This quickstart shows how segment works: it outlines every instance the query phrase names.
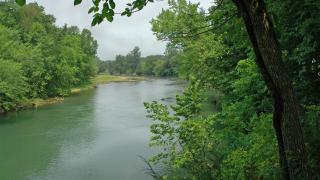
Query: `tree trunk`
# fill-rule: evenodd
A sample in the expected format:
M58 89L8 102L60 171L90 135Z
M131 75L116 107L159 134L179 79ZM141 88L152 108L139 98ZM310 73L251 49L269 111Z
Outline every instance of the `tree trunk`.
M273 119L273 125L276 132L279 150L281 170L284 179L308 179L306 156L305 147L300 119L301 115L299 111L299 104L295 95L283 62L280 48L275 33L272 22L266 10L265 3L261 0L233 0L241 14L251 41L256 57L256 62L267 86L272 95L274 104Z

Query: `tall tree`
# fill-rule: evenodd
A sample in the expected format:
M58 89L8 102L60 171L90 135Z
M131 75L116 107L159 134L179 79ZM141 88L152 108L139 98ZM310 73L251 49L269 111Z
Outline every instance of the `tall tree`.
M306 179L308 176L307 170L306 153L302 130L300 122L301 114L299 108L299 104L295 95L283 62L281 52L271 19L267 11L266 6L263 0L232 0L237 6L243 19L253 47L256 57L256 62L265 81L272 95L274 103L273 122L277 137L279 149L281 166L284 178L289 179Z

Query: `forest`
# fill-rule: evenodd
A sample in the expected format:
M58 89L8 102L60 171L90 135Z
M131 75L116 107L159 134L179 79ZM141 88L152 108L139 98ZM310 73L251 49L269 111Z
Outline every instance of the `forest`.
M162 179L319 179L320 157L318 151L320 147L319 131L320 103L320 1L296 1L292 0L274 1L247 1L258 7L267 9L270 16L268 28L274 28L275 35L271 32L269 37L262 33L260 37L254 36L259 33L259 22L262 21L257 14L247 16L244 6L251 7L241 1L217 0L215 5L209 8L209 13L199 8L199 4L194 4L185 0L169 1L170 8L161 12L157 17L152 20L152 29L159 40L169 41L167 46L177 48L179 52L179 75L191 82L183 95L177 96L177 105L173 106L164 105L158 102L146 103L145 105L154 123L151 127L152 134L151 146L163 147L163 151L150 160L154 163L165 164L166 172L158 174L155 170L150 172L155 178ZM277 112L281 114L281 105L276 105L282 99L287 99L288 90L285 94L279 95L274 91L272 87L281 88L281 84L271 84L270 79L275 82L280 81L278 77L270 75L279 66L267 61L275 57L268 55L278 50L281 54L281 58L284 64L280 71L289 73L287 82L292 82L293 90L298 100L301 113L297 123L301 125L303 131L297 130L292 126L287 130L285 126L294 121L288 122L283 118L277 126ZM217 106L217 112L203 113L204 102L209 100ZM262 44L277 36L279 49L267 51L271 44ZM257 16L252 25L247 17ZM300 137L304 137L300 148L298 142ZM269 69L264 69L266 65L274 66ZM208 92L214 95L208 99ZM295 141L292 147L289 141ZM301 150L296 154L295 149ZM297 137L292 139L286 136ZM170 113L172 108L174 114Z
M97 43L92 37L89 31L66 26L59 28L54 25L54 17L44 14L42 8L35 4L30 4L19 7L15 3L0 3L0 110L4 111L14 108L25 98L62 96L70 93L71 87L80 86L89 82L91 77L97 72L118 75L177 77L188 82L188 86L181 95L176 95L176 105L168 105L158 101L144 102L148 118L152 120L150 146L161 149L159 153L146 161L150 175L157 179L316 179L320 178L320 50L320 1L314 0L216 0L208 10L201 8L199 3L193 3L186 0L168 0L169 8L163 10L151 20L152 30L158 40L167 42L167 48L164 55L141 57L140 47L136 47L126 55L117 55L114 61L99 61L96 55ZM97 26L104 21L116 21L115 12L116 3L112 0L94 0L89 11L93 15L92 26ZM121 15L130 17L152 3L158 3L151 0L136 0L126 6ZM75 5L81 4L82 0L74 0ZM20 0L15 0L20 4L25 4ZM208 104L215 108L208 109Z
M13 0L9 2L0 2L0 99L0 113L19 108L22 102L28 99L64 96L70 94L71 88L90 83L90 77L96 73L96 60L97 42L93 38L90 31L86 29L80 30L74 26L57 27L54 23L56 19L51 15L45 14L43 8L34 3L21 7L17 5Z
M144 57L141 57L141 53L140 49L137 45L134 49L125 56L121 55L116 56L115 60L109 61L100 61L98 65L99 69L99 73L108 73L114 75L132 75L145 76L168 77L176 77L178 72L178 56L177 58L178 52L174 49L168 49L164 55L152 55Z
M43 8L35 3L31 3L25 6L21 7L13 1L0 2L0 92L0 114L9 111L24 108L24 103L37 98L44 99L56 97L62 97L70 95L72 88L80 87L92 84L91 79L99 73L105 73L115 75L136 75L165 77L170 76L176 76L177 66L175 52L171 52L166 55L156 55L145 57L141 57L140 49L136 47L129 53L125 56L119 54L114 61L102 61L97 55L98 44L88 29L84 29L80 31L78 27L65 25L61 27L56 26L54 17L45 13Z

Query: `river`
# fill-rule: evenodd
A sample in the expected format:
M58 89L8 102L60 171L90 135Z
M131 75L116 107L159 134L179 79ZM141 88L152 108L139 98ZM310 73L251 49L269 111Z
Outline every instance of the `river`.
M155 154L157 150L148 146L150 136L149 127L153 121L147 118L143 103L168 97L173 97L183 89L173 81L164 79L158 79L149 81L114 83L100 85L96 88L67 98L61 103L35 109L9 113L5 116L0 116L0 180L7 180L84 180L146 180L152 178L145 173L146 165L137 155L147 158Z

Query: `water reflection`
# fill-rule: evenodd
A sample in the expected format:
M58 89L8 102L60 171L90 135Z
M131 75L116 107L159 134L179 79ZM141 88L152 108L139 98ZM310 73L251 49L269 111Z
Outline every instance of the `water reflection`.
M173 81L165 80L154 80L135 83L114 83L100 86L95 90L90 91L68 98L62 103L42 108L15 113L11 113L7 116L1 117L0 126L0 179L57 179L61 180L102 179L142 179L152 179L143 172L145 165L136 155L148 157L154 154L155 150L148 147L149 137L150 137L149 128L151 121L146 118L143 102L157 100L166 97L174 97L182 88L177 85L170 85Z

